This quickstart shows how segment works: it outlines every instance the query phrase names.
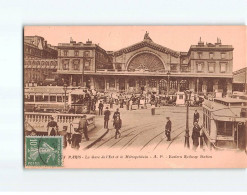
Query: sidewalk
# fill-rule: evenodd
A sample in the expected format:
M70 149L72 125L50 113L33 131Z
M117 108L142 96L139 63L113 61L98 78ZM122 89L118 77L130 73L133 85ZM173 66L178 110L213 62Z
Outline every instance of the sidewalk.
M95 123L96 127L92 130L88 132L89 141L86 141L85 138L83 138L81 143L80 144L80 148L84 149L88 149L93 146L93 145L99 141L108 133L107 129L104 129L103 126L103 117L101 116L102 117L97 116L95 120L96 120Z

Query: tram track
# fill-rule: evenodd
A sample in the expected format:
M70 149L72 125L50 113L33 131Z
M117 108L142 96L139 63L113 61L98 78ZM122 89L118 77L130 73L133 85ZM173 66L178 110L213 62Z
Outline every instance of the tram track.
M113 136L111 137L96 147L95 149L97 149L104 145L110 141L116 138L114 137L116 136ZM125 131L126 132L129 131L138 127L141 127L139 126L136 126L132 127L121 132L122 135ZM123 135L124 136L120 139L122 139L133 132L137 130L134 130L132 131L126 135ZM153 122L145 124L146 125L151 125L155 123L156 122Z
M141 149L140 152L142 150L147 146L155 139L161 135L165 133L165 131L162 131L156 135L151 139L147 142L146 143ZM179 126L174 127L177 129L175 130L171 133L177 132L177 130L181 129L184 125L181 126L177 127ZM155 149L164 139L165 138L161 139L155 147L154 149L155 151Z
M146 131L153 130L149 128L155 126L157 126L157 123L153 124L155 123L153 123L149 125L144 127L146 129L140 132L133 137L135 137L142 133ZM124 137L116 142L112 145L111 144L110 148L117 144L118 143L123 140L123 138L127 137L128 136L124 136Z
M181 135L182 132L185 132L183 131L182 131L177 135L176 135L168 145L170 146L173 141L180 135ZM156 145L153 150L154 151L164 139L164 138L160 140ZM182 128L185 126L184 125L180 126L177 130L176 128L176 131L173 132L173 133ZM167 150L169 148L168 146Z
M144 130L140 132L137 134L126 143L121 149L121 150L130 146L136 139L139 135L146 131L154 130L152 129L147 129L145 130ZM155 125L156 126L158 125L156 124L160 124L156 122ZM164 123L162 122L164 121L160 122L160 123Z

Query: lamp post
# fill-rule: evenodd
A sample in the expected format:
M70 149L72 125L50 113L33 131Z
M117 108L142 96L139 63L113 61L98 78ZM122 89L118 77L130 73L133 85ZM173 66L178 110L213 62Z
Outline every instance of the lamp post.
M67 84L64 84L63 89L65 93L64 102L64 110L66 110L66 96L67 88Z
M84 69L85 65L84 67L85 61L86 60L83 60L82 71L82 78L81 87L84 87ZM83 59L84 59L84 58L83 57Z
M189 107L191 95L192 92L188 90L187 90L183 93L185 93L186 109L186 123L185 138L184 147L189 149L190 148L189 139L190 135L189 134Z
M167 73L168 81L167 94L168 95L169 95L170 85L170 76L171 74L169 70Z

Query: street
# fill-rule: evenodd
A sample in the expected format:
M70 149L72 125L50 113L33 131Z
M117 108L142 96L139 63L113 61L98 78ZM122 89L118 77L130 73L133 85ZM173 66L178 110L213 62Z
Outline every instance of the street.
M90 149L115 149L120 150L133 149L148 152L169 150L178 144L183 147L185 130L186 120L186 107L184 106L177 107L169 106L157 108L153 117L150 109L144 109L128 111L124 108L120 109L121 117L122 121L121 136L120 138L115 139L115 130L113 127L112 120L109 121L109 132L98 142L93 145ZM165 132L164 134L165 129L166 119L169 115L172 123L171 141L166 141ZM201 108L195 108L191 107L189 115L190 136L192 132L193 114L195 109L197 109L200 114L200 118L199 125L202 121L202 117ZM97 116L96 126L103 126L103 116ZM111 113L111 119L114 112L114 109ZM190 139L191 145L193 141Z

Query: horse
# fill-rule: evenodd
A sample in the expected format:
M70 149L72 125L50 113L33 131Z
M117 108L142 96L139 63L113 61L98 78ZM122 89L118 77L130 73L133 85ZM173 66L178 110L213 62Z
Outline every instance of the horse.
M122 119L121 121L120 116L116 116L114 120L114 126L116 130L115 137L115 139L117 139L117 135L119 135L119 139L121 137L121 133L118 131L121 129L122 123Z

